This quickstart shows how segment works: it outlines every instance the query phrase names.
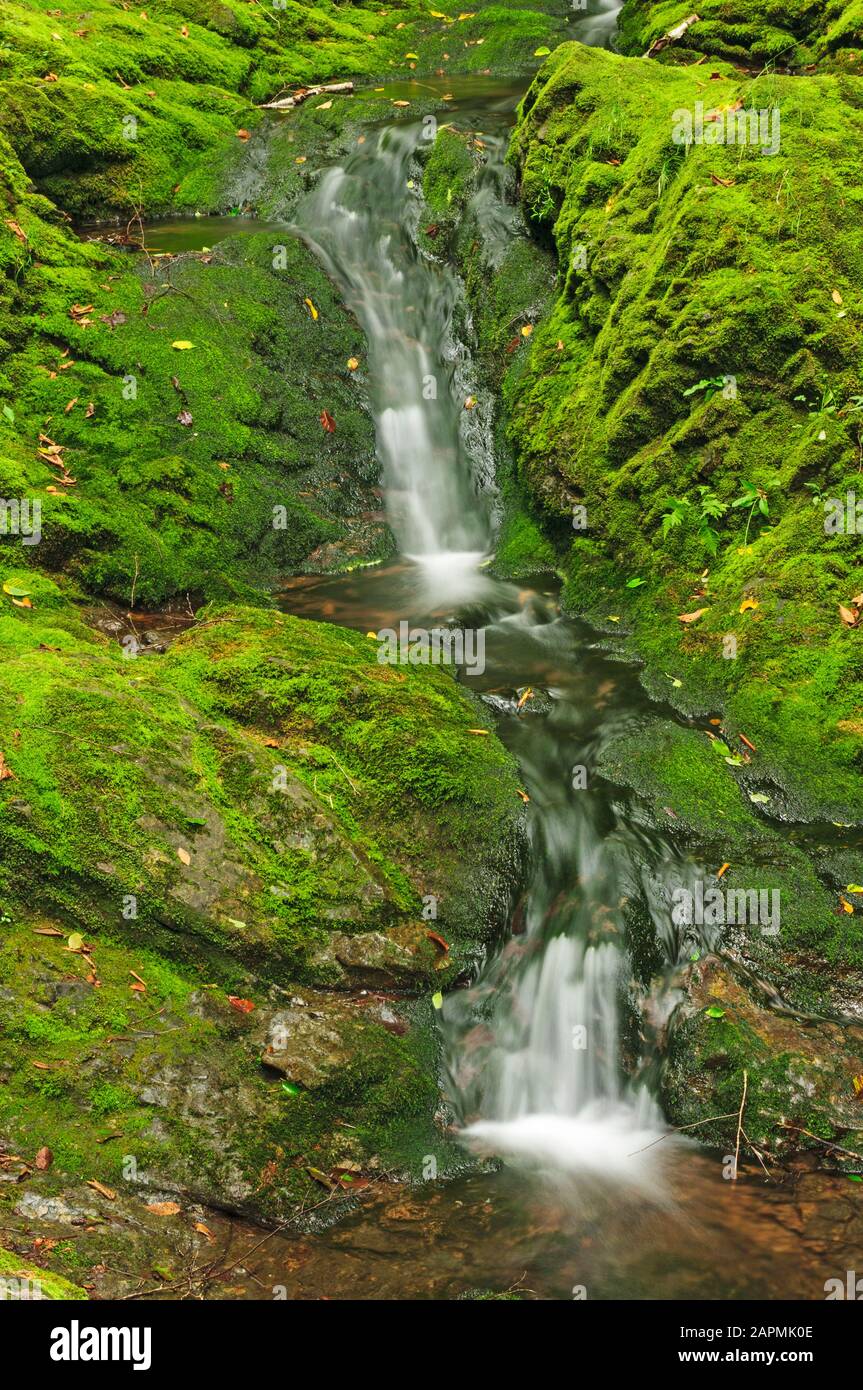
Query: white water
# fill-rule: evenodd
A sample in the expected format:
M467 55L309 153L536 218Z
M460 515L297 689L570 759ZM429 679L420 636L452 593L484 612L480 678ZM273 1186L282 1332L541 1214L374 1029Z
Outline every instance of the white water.
M401 552L417 562L417 609L485 603L488 642L501 653L497 687L545 686L553 706L542 718L505 711L532 801L529 813L533 871L524 906L524 928L485 969L474 989L449 996L444 1014L451 1072L467 1142L519 1162L637 1185L656 1184L657 1138L663 1133L658 1111L643 1088L633 1089L622 1079L617 995L628 971L621 900L623 878L633 873L633 834L591 796L570 786L572 765L589 762L611 727L589 678L582 677L585 649L542 602L522 606L517 589L487 580L477 567L491 548L494 496L489 416L463 407L474 388L470 359L459 341L453 321L466 315L461 288L453 269L417 255L413 241L419 215L417 151L423 141L422 124L412 121L371 132L343 165L327 171L299 209L295 229L319 256L366 331L369 344L368 376L389 515ZM474 204L488 234L488 275L518 224L514 209L503 201L505 132L487 133L482 132L488 158ZM608 43L619 4L600 0L602 9L580 19L580 39Z

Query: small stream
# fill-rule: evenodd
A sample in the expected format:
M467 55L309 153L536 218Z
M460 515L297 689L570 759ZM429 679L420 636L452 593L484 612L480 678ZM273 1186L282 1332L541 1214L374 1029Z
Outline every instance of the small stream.
M755 1173L724 1181L721 1161L667 1131L654 1096L657 1059L622 1006L631 976L624 908L634 898L644 906L668 967L714 945L707 929L672 925L671 893L706 873L637 803L594 773L603 749L622 732L668 714L649 702L633 668L607 655L588 628L561 613L553 582L514 585L489 577L497 517L490 403L484 403L468 349L454 327L466 318L463 289L454 267L416 251L423 122L412 117L367 127L365 139L342 163L324 170L294 213L293 231L312 249L363 326L369 345L369 383L387 510L401 556L395 563L342 576L293 579L283 588L282 607L301 616L374 631L456 625L481 640L484 660L459 676L494 711L500 736L517 758L528 796L529 875L505 940L469 988L452 991L442 1009L447 1097L468 1149L504 1160L500 1170L414 1188L371 1189L340 1225L303 1237L273 1236L254 1257L248 1297L261 1297L261 1286L285 1286L288 1297L453 1298L471 1289L517 1290L542 1298L820 1298L825 1279L850 1268L862 1232L857 1189L841 1179L800 1169L768 1185ZM492 78L438 82L454 99L446 119L482 135L486 162L475 197L487 238L490 277L498 250L519 233L517 213L506 197L505 151L519 93ZM601 0L602 8L573 22L573 36L594 44L611 43L618 5Z

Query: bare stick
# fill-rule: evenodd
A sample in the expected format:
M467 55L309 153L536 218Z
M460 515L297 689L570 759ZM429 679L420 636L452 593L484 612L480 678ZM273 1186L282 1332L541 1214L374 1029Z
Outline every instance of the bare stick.
M748 1085L748 1073L744 1068L743 1075L743 1089L738 1117L738 1123L736 1139L734 1170L734 1177L736 1181L738 1171L738 1163L743 1116L746 1100Z

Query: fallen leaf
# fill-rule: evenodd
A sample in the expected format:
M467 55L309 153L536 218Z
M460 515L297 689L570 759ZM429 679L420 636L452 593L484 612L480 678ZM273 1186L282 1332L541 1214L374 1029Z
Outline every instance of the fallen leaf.
M529 795L522 789L516 789L518 795L524 803L529 803L530 799Z
M477 736L489 736L490 731L486 729L469 728L466 733Z
M856 609L850 609L839 603L839 613L843 622L850 627L855 627L859 624L860 614Z
M54 928L38 928L34 930L34 934L55 937L63 937L64 933Z
M691 624L698 620L708 609L704 607L690 613L678 615L678 620L686 624Z
M853 915L854 911L854 907L840 894L839 900L841 908L846 914Z
M721 879L728 869L731 867L730 862L727 862L722 864L716 875L717 880Z
M432 1001L433 1007L437 1010L441 1009L443 1005L443 997L442 993L438 991L432 995Z
M179 340L172 342L171 347L177 350L190 350L195 345L191 342L186 340Z
M64 413L69 414L74 407L77 403L78 397L71 399L64 408Z
M158 1202L156 1203L146 1204L146 1209L156 1215L165 1217L179 1214L181 1210L180 1204L173 1202Z
M236 131L236 137L243 141L247 141L250 137L250 132L243 128L241 128Z
M51 1149L44 1145L37 1153L35 1159L35 1166L38 1171L47 1171L51 1166L53 1162L53 1155Z
M524 337L528 337L532 334L533 330L533 324L524 324L521 329L521 335Z
M842 297L838 290L834 289L831 292L831 297L834 303L838 305L842 305L843 301Z
M740 605L739 610L741 614L747 611L753 610L759 608L759 601L751 597L746 597Z
M80 953L84 944L83 936L80 933L76 932L68 936L67 945L68 950L74 953Z
M334 418L327 410L323 410L320 415L320 421L324 430L329 433L334 433L336 430L336 423Z
M215 1237L208 1227L203 1222L196 1222L194 1228L196 1231L204 1235L211 1242L215 1240Z
M22 243L27 241L27 237L20 225L14 219L6 219L5 224L13 233Z
M253 1001L235 996L228 996L228 1001L233 1008L243 1013L249 1013L253 1011L255 1006Z
M448 952L450 948L449 945L443 937L434 932L427 932L427 938L440 947L444 952Z
M354 357L350 357L347 362L347 366L350 371L356 371L360 365L359 361Z
M184 865L190 865L191 859L189 852L185 848L179 847L176 852L177 856Z
M475 408L477 404L477 400L474 396L470 395L465 399L464 406L465 410L471 410Z
M193 423L193 417L191 412L187 409L183 409L176 416L177 421L183 426L190 427Z
M89 401L85 413L85 418L92 418L95 414L95 404L91 401Z
M319 315L318 311L311 299L307 297L303 300L310 312L312 319L316 321L318 319Z
M0 750L0 782L7 780L15 780L15 775L6 763L4 754Z
M314 109L321 110L327 110L331 108L333 104L332 100L329 100L319 105Z

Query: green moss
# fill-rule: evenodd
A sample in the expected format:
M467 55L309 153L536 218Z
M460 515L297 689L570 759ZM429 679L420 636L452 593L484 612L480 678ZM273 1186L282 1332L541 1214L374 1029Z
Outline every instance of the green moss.
M10 1250L0 1248L0 1301L10 1301L41 1299L56 1301L87 1300L87 1292L58 1274L33 1264L27 1256L17 1254Z
M709 0L699 7L699 19L682 38L656 55L660 61L674 64L691 62L695 53L725 59L758 69L769 64L797 71L835 67L845 71L860 71L860 48L863 41L863 11L857 0L792 0L791 4L764 3L754 8L721 0ZM693 12L675 0L626 0L619 19L620 51L638 57L654 43Z
M733 737L742 732L758 747L758 767L784 784L794 812L843 821L863 815L860 732L855 721L861 693L857 634L842 626L837 609L861 588L854 537L825 534L819 495L844 498L857 474L861 346L854 287L863 271L863 247L856 198L861 110L845 79L762 77L750 84L721 64L707 94L698 70L662 66L569 45L558 50L526 96L512 152L522 180L522 206L541 234L553 236L564 288L530 340L528 368L505 382L505 396L519 471L559 548L567 578L566 600L609 631L624 633L647 662L649 687L691 712L724 706ZM781 111L781 155L775 159L750 146L675 145L672 136L680 112L696 103ZM750 482L764 491L770 513L765 518L732 506ZM715 551L704 542L697 521L704 493L716 501ZM683 525L666 529L674 498L684 500ZM683 624L677 616L701 610L704 616ZM572 529L582 507L587 529Z

